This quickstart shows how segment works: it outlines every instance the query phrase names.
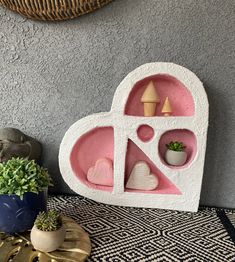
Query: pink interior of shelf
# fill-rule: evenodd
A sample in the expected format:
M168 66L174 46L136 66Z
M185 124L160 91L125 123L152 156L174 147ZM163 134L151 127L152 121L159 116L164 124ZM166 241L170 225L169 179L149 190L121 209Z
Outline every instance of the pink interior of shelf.
M129 189L125 188L126 193L127 192L142 192L152 194L175 194L180 195L181 193L179 189L163 174L162 173L145 154L141 151L137 145L130 140L128 140L128 144L126 158L125 179L125 185L134 166L137 161L146 161L148 164L150 168L151 172L157 176L159 180L159 186L154 190L149 191Z
M114 156L114 133L112 127L99 127L101 128L96 128L84 135L77 141L73 148L70 158L71 165L74 172L81 182L82 182L89 187L107 191L112 191L114 187L97 185L89 182L87 179L87 173L89 168L95 165L96 161L101 158L110 158L113 162Z
M180 81L173 77L169 75L163 74L155 75L143 79L137 82L134 86L129 96L125 109L125 114L135 116L143 116L144 108L143 104L141 101L141 97L150 81L153 81L156 90L160 97L160 102L157 106L156 112L156 116L164 116L161 112L166 97L169 97L170 102L172 106L173 111L172 116L193 116L195 111L194 103L193 98L190 92Z
M197 144L195 135L190 131L186 129L174 129L176 130L172 130L168 131L162 135L160 139L158 148L160 157L163 163L171 168L176 169L178 169L186 167L191 163L195 156L197 151ZM186 163L182 166L172 166L166 163L165 158L165 153L167 149L166 144L168 144L172 141L176 141L183 142L186 147L185 152L187 152L188 157Z

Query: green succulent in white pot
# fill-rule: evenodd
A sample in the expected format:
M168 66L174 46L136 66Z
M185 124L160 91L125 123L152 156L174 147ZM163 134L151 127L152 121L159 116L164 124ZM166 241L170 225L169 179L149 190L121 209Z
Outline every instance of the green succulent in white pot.
M180 166L184 165L187 159L187 153L184 151L186 147L183 143L183 142L176 141L172 141L168 144L166 144L167 149L165 155L165 159L168 164L174 166Z
M39 165L33 160L29 160L21 158L13 158L5 162L0 164L0 231L12 234L25 231L31 229L36 217L40 211L46 210L47 206L47 194L48 186L52 185L52 181L47 170Z
M64 241L66 232L65 228L62 221L61 217L58 212L54 210L51 210L47 212L40 212L36 219L33 227L31 231L31 235L30 236L32 244L34 247L36 249L43 252L51 252L55 250L61 246Z

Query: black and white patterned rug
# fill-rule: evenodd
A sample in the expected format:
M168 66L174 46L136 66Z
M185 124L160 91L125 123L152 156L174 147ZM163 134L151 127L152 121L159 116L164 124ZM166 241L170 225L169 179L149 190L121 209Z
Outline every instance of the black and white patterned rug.
M62 213L76 220L89 233L92 244L92 251L89 261L120 262L118 261L137 262L141 261L174 262L231 262L235 262L235 231L234 227L235 223L235 211L229 210L221 210L213 208L201 208L198 212L193 215L190 213L157 209L135 208L112 206L99 203L80 196L51 196L49 199L49 208L57 209Z

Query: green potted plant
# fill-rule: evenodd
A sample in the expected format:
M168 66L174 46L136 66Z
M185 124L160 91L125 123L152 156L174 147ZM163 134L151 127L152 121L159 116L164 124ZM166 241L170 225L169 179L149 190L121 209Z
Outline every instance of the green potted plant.
M57 211L53 210L46 212L40 212L36 219L33 227L31 231L31 235L30 236L32 244L34 247L36 249L43 252L51 252L57 249L64 242L66 231L61 218Z
M187 159L187 153L183 150L187 147L183 144L183 142L176 141L172 141L168 144L166 144L167 149L165 154L165 158L166 162L170 165L176 166L180 166L184 165Z
M33 160L29 160L21 158L13 158L5 162L0 164L0 231L12 234L25 231L31 229L36 217L40 211L46 210L47 202L47 192L48 186L52 185L51 183L51 179L46 169L40 166Z

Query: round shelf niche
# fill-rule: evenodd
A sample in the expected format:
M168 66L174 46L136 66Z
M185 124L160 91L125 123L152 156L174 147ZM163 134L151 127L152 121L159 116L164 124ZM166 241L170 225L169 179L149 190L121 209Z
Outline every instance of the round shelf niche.
M175 169L179 169L187 167L193 160L197 152L197 143L196 138L193 132L189 130L185 129L176 129L165 132L162 136L161 136L158 147L158 151L161 161L170 168ZM181 166L173 166L168 164L165 159L165 154L167 150L166 144L168 144L172 141L177 141L182 142L186 146L185 151L187 154L187 159L185 164Z
M143 142L147 142L151 141L154 136L154 130L151 126L147 125L140 125L137 130L137 134L139 139Z

